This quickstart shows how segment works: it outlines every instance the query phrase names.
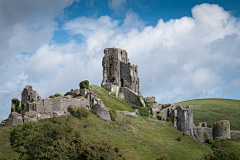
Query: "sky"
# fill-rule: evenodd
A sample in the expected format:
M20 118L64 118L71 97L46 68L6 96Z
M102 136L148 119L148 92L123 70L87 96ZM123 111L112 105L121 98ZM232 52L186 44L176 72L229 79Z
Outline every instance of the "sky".
M11 98L21 99L21 92L26 85L32 85L33 89L38 91L42 98L46 98L50 95L57 93L64 94L72 89L79 88L79 82L87 79L91 84L100 85L102 80L102 59L104 55L103 50L107 48L121 48L127 50L130 62L139 66L140 90L144 97L155 96L158 103L174 103L193 99L208 98L217 98L240 99L240 0L234 0L159 0L41 0L36 1L28 0L9 0L0 2L0 111L0 121L7 118L11 110Z

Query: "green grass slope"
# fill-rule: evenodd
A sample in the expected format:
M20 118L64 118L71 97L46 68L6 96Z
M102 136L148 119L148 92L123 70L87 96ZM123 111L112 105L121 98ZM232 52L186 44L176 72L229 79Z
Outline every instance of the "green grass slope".
M94 85L90 85L90 91L94 92L97 96L99 98L102 100L106 108L108 108L121 111L128 111L132 112L133 110L132 106L134 106L136 105L128 101L120 99L120 98L115 97L111 95L109 95L109 91L108 91L105 89L101 87Z
M230 122L230 126L231 130L240 130L240 100L224 99L210 98L212 99L200 99L192 100L176 103L175 102L175 106L178 105L184 106L184 107L188 105L193 105L194 123L196 126L200 122L205 122L212 127L214 121L215 122L216 122L220 120L229 120Z
M8 126L4 127L6 126L0 126L0 159L7 159L11 160L14 159L18 159L19 156L20 155L11 148L9 138L11 129L15 127Z
M116 121L109 122L105 121L90 113L89 117L81 119L76 118L71 116L67 122L66 117L56 118L64 124L67 123L75 129L73 130L81 133L81 136L86 140L93 140L97 141L102 140L108 141L110 143L114 146L118 146L120 149L120 153L127 159L133 159L137 160L144 159L155 159L159 155L166 153L170 156L171 159L197 159L202 158L204 153L208 153L210 150L207 146L193 138L187 135L183 135L183 133L179 131L172 126L168 124L161 121L151 121L131 116L126 116L119 113L117 115ZM181 141L176 140L179 137L181 137ZM48 121L51 119L40 120L43 121Z

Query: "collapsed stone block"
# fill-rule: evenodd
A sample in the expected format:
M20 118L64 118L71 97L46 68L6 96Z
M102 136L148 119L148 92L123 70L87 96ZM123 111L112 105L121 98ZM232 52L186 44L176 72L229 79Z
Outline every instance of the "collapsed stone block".
M213 139L231 139L230 124L230 122L226 120L223 120L213 123Z
M22 115L16 112L12 112L12 114L11 112L8 119L5 123L4 126L13 126L19 124L23 124L23 122Z
M74 97L80 95L80 91L76 89L76 90L71 89L71 95Z
M92 110L95 110L99 117L103 119L103 120L110 121L111 121L111 118L109 113L107 109L102 107L98 104L96 104L92 106Z
M157 102L155 100L155 96L151 96L153 97L146 97L143 99L151 102Z
M139 95L128 88L126 87L121 87L119 91L119 95L118 96L119 98L127 100L137 105L138 106L142 106L143 104L143 107L146 107L144 101L142 97L138 96Z
M83 96L88 95L86 94L90 91L89 90L85 88L81 88L80 91L80 95Z

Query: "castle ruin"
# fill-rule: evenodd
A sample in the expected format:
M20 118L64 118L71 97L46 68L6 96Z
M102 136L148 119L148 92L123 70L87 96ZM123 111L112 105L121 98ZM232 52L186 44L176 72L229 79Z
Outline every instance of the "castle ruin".
M115 85L119 87L126 87L130 89L139 95L140 95L139 86L138 67L139 66L130 63L128 58L128 54L126 50L121 49L117 48L107 48L103 50L105 55L102 60L103 74L103 80L101 84L102 87L109 83Z

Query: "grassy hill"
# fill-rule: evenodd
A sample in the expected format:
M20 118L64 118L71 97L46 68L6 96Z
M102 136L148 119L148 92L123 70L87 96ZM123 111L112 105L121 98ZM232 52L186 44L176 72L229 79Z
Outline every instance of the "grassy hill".
M220 120L229 120L230 122L230 126L231 130L240 130L240 104L240 100L224 99L211 98L207 99L200 99L192 100L176 103L174 104L177 105L185 106L189 105L193 105L194 123L196 126L200 122L205 122L212 127L214 121L215 122L216 122Z
M70 116L60 117L56 119L63 124L67 123L86 140L93 140L97 141L104 140L120 148L120 153L127 159L150 159L148 160L154 159L159 155L167 153L171 159L198 159L203 158L203 154L213 150L210 149L215 144L208 144L202 143L191 137L184 134L165 122L148 120L136 117L126 116L119 113L117 115L116 121L107 122L90 113L89 117L81 119ZM225 119L231 120L231 129L238 129L239 123L237 115L239 115L240 101L223 99L202 99L200 100L196 100L181 102L174 105L179 105L186 106L190 104L194 106L194 120L195 124L205 121L210 125L214 121ZM107 109L109 109L133 111L134 103L117 98L112 95L109 95L108 91L98 86L91 85L89 89L96 94L98 98L101 98ZM11 149L9 140L10 132L13 127L0 127L0 159L18 159L19 154ZM219 140L217 145L227 150L234 150L236 154L240 157L240 138L234 137L230 140ZM40 123L46 121L51 121L51 119L45 119L37 123ZM211 118L214 114L214 119Z
M74 130L82 134L80 135L86 140L93 140L97 141L102 140L108 141L110 143L114 146L118 146L120 149L120 153L127 159L155 159L159 155L167 153L171 159L197 159L202 158L204 153L208 153L210 150L207 146L203 144L189 136L185 135L170 125L161 121L156 122L130 116L126 116L119 113L117 114L118 116L115 122L107 122L99 118L95 115L91 113L89 117L81 120L77 118L70 116L70 118L67 122L66 116L57 118L62 124L68 123ZM6 158L7 159L11 159L16 158L17 154L12 151L9 144L8 140L9 134L6 130L10 131L11 127L0 127L0 134L5 143L4 148L1 143L1 148L0 159ZM37 123L45 121L50 121L50 119L44 119ZM176 140L179 137L181 137L181 141ZM2 136L4 133L4 139Z

